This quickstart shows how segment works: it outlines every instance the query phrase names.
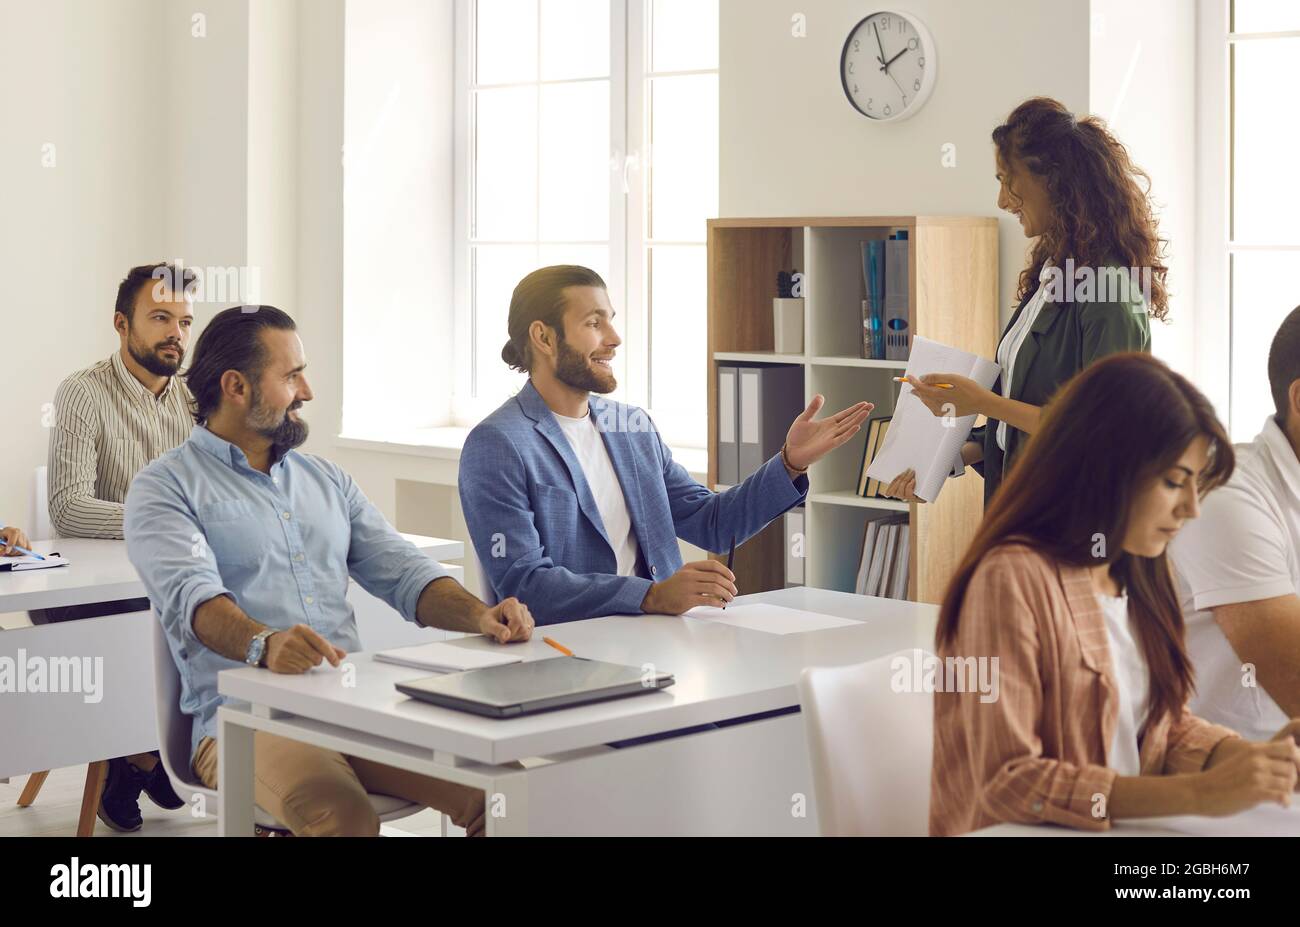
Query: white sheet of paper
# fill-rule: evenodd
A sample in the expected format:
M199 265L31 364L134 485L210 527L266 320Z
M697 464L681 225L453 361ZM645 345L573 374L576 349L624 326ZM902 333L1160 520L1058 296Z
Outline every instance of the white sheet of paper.
M463 671L521 662L521 656L506 652L486 651L454 646L444 642L432 642L377 652L374 657L378 661L437 672L450 672Z
M725 609L709 606L698 606L686 612L684 616L772 634L791 634L860 624L850 619L762 603L729 606Z
M951 418L935 415L916 397L910 383L902 385L883 447L877 451L867 471L868 476L888 484L905 470L912 469L916 474L916 496L929 502L935 501L959 452L976 420L976 415ZM949 373L968 377L986 388L992 388L1000 371L999 365L977 355L914 335L906 371L907 376L918 378L931 373Z

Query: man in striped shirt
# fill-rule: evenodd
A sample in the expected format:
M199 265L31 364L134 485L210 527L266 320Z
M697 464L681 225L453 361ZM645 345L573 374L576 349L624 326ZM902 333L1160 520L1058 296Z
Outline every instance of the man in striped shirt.
M191 292L195 273L165 263L133 267L119 286L112 322L121 342L112 356L66 378L55 393L55 414L49 444L48 489L50 518L58 537L123 539L124 502L132 479L150 461L185 441L194 425L192 396L179 373L193 321ZM111 760L98 817L115 830L134 831L143 824L137 802L142 788L158 806L172 810L184 804L172 788L156 752ZM31 616L35 624L149 610L148 598L40 610Z

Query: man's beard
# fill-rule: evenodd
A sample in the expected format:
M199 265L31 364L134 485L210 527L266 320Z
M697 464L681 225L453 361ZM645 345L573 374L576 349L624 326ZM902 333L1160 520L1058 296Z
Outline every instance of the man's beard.
M617 388L617 382L612 372L594 369L587 356L569 346L561 337L558 343L556 378L572 388L606 395Z
M263 404L260 391L254 386L252 391L253 407L248 418L248 427L259 435L270 440L272 444L273 458L278 459L291 450L303 444L308 437L309 427L306 421L291 419L288 413L302 407L302 400L295 402L277 417L275 412Z
M145 350L142 346L138 345L135 336L130 335L127 344L128 351L132 358L145 369L156 376L171 377L175 375L179 369L184 357L184 349L178 344L174 342L164 342L154 346L153 350ZM171 345L176 347L178 354L174 361L160 353L164 345Z

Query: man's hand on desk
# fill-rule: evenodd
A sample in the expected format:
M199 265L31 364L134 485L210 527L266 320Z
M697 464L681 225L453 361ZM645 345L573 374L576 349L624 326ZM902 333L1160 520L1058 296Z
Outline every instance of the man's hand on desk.
M535 625L534 619L526 606L516 598L510 597L489 608L485 607L479 619L479 632L502 644L512 641L525 641L530 639Z
M651 586L642 603L642 611L647 614L680 615L692 608L701 605L715 606L729 602L738 594L734 574L724 564L711 560L704 560L684 564L682 568L667 579Z
M15 527L0 528L0 555L7 556L18 556L19 552L14 548L19 547L30 548L31 543L23 531Z
M347 652L334 646L307 625L299 624L285 631L278 631L268 637L265 666L274 672L285 674L301 674L320 664L324 660L337 668Z

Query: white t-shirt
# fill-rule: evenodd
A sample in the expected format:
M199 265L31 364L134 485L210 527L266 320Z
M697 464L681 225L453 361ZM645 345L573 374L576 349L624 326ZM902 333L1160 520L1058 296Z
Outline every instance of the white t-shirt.
M1003 397L1010 399L1015 361L1022 345L1047 299L1049 288L1046 283L1052 272L1052 264L1046 261L1040 271L1039 286L1022 310L1014 326L1008 330L999 345L996 355L996 360L1002 369L1001 382ZM1007 442L1007 423L999 421L996 433L997 445L1005 452Z
M1108 755L1108 766L1122 776L1136 776L1140 774L1139 746L1138 736L1147 715L1149 692L1149 668L1132 628L1127 595L1111 596L1096 594L1104 616L1111 656L1117 681L1119 708L1117 723Z
M1195 669L1196 692L1189 706L1194 714L1235 729L1248 739L1268 740L1289 720L1256 679L1244 673L1242 663L1211 614L1215 606L1267 599L1300 592L1300 462L1281 428L1270 415L1261 433L1249 444L1236 445L1236 467L1229 483L1209 493L1202 504L1200 517L1185 524L1170 548L1178 580L1179 599L1185 616L1187 648Z
M630 576L635 574L638 554L638 547L623 493L603 438L589 414L581 418L573 418L553 413L576 456L595 500L603 526L616 555L617 575Z

